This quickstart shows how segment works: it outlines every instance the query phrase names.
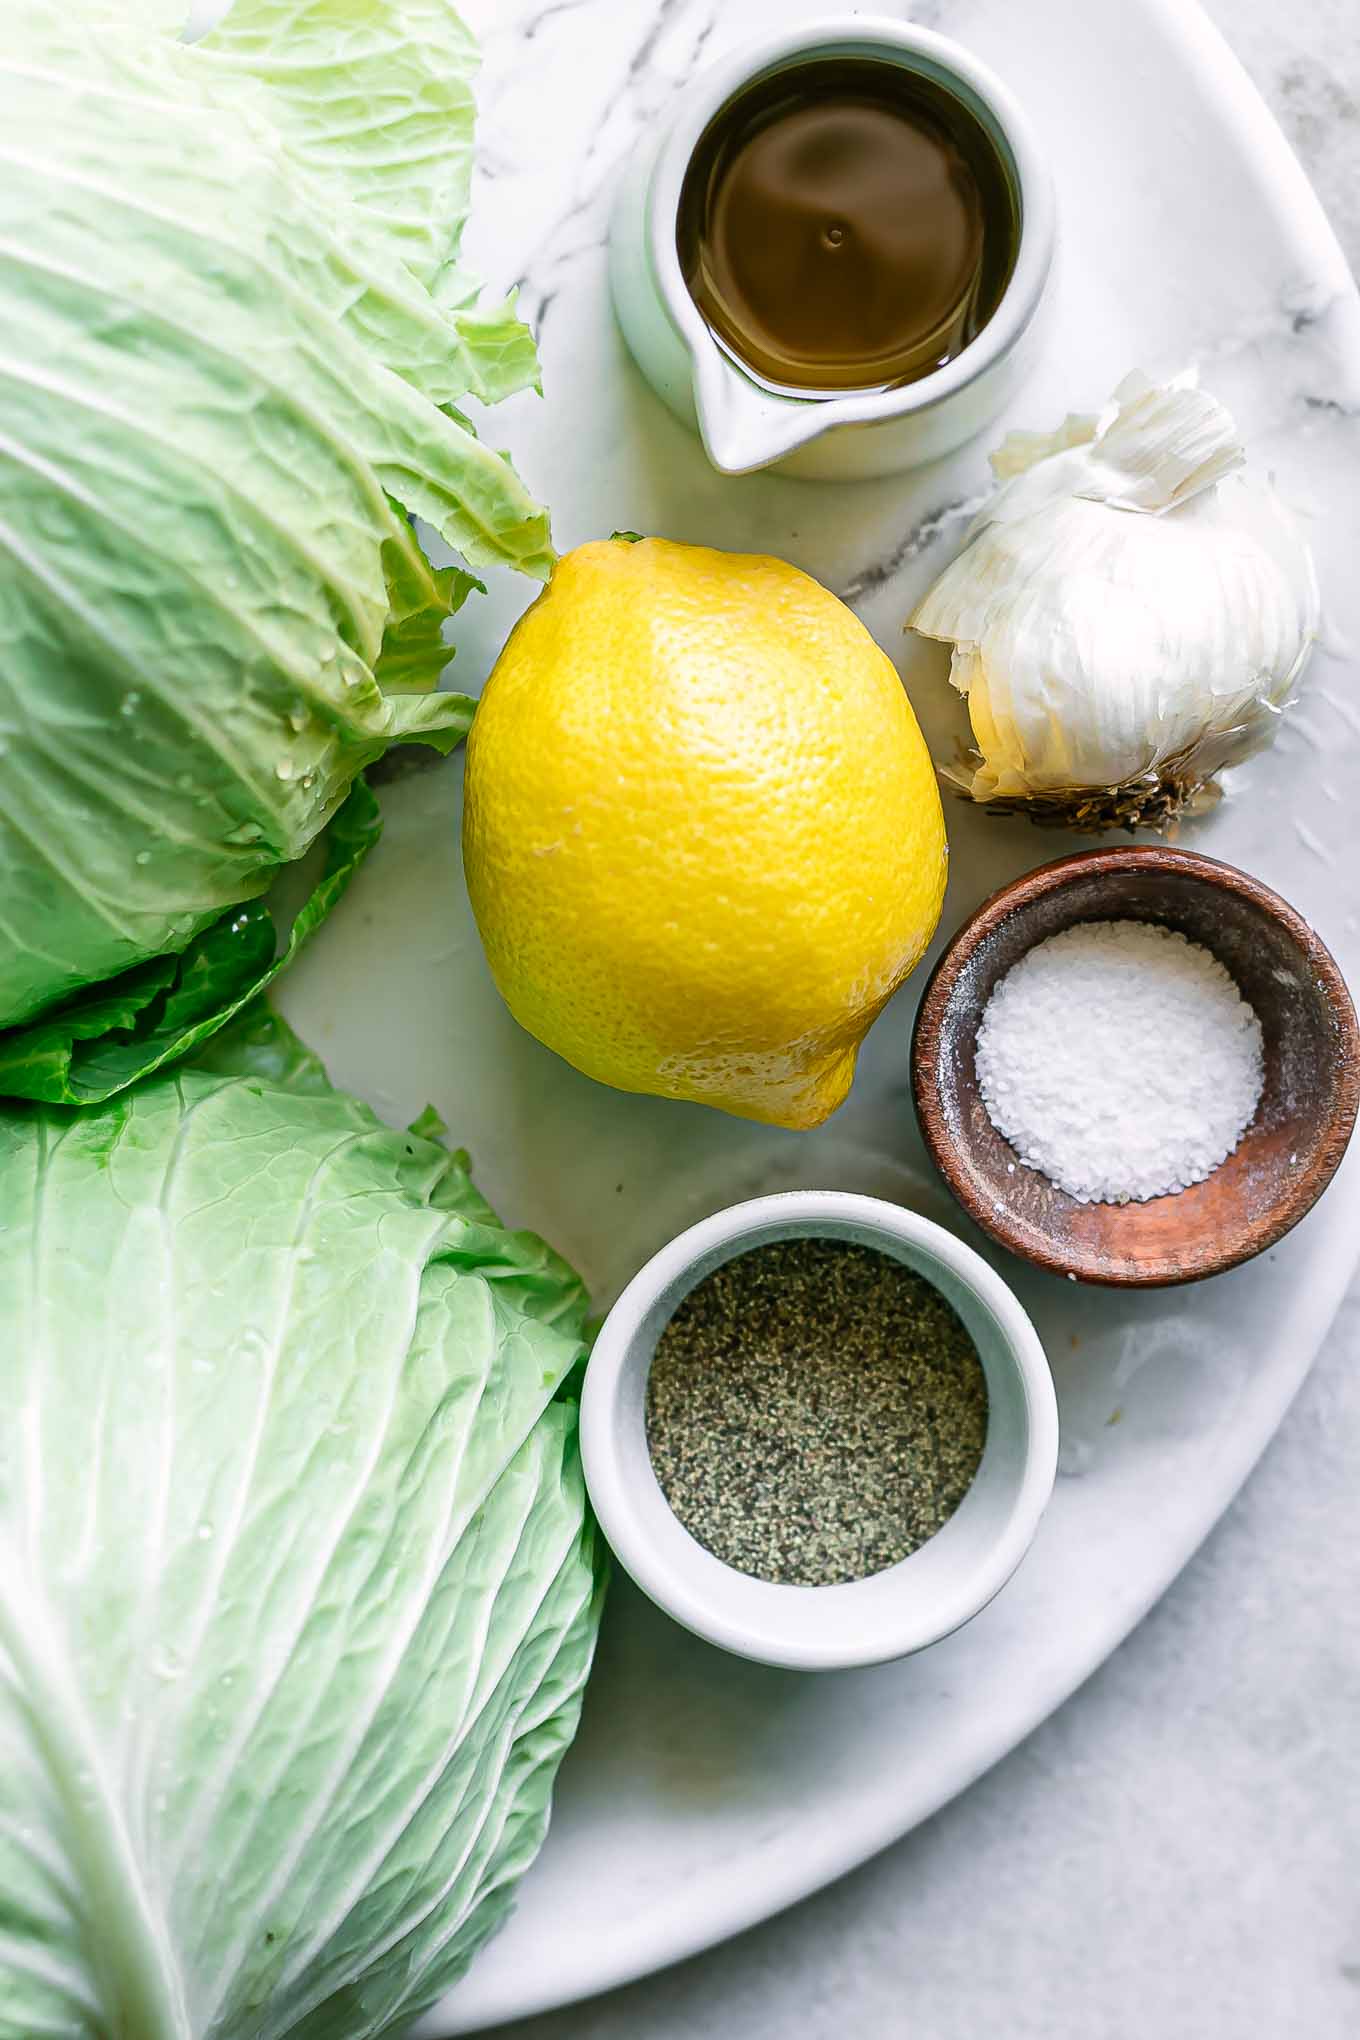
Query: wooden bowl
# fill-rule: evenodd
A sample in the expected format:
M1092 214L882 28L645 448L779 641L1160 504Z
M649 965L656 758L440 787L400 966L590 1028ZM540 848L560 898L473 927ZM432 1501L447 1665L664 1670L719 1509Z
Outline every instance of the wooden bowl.
M1360 1038L1353 1004L1336 963L1310 926L1272 890L1233 866L1181 849L1158 845L1102 849L1064 858L1026 874L988 899L961 929L938 963L922 997L912 1047L912 1086L925 1143L953 1193L977 1223L1003 1245L1042 1268L1093 1284L1156 1286L1192 1281L1223 1271L1264 1251L1298 1223L1324 1190L1345 1152L1360 1102ZM1206 946L1222 960L1262 1023L1266 1075L1261 1102L1238 1147L1209 1178L1179 1193L1123 1204L1078 1202L1023 1162L989 1119L976 1082L975 1045L980 1019L997 981L1035 944L1079 921L1128 918L1161 923Z

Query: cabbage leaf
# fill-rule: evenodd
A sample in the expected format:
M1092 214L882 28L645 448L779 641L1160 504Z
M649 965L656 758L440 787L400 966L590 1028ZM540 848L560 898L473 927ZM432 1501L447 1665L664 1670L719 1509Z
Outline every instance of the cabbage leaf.
M578 1463L575 1396L586 1309L579 1282L539 1240L503 1229L470 1183L465 1161L415 1133L397 1134L328 1085L320 1065L257 1007L215 1038L199 1066L154 1077L97 1109L17 1105L0 1112L0 1305L7 1376L0 1420L0 2040L367 2040L399 2030L450 1985L507 1910L514 1881L538 1849L556 1765L574 1730L597 1627L601 1571Z
M100 1101L188 1053L244 1009L271 984L332 909L379 838L382 824L375 797L360 777L326 832L323 869L280 947L274 915L267 904L253 900L223 916L195 937L182 953L154 957L24 1027L0 1033L0 1095L68 1105Z
M449 656L443 628L488 564L544 575L551 559L546 519L503 456L479 442L458 406L534 382L533 345L508 304L481 308L457 264L472 144L474 45L442 0L239 0L223 28L191 47L165 32L172 9L95 0L10 0L0 58L0 843L0 1028L13 1029L226 923L307 849L340 808L359 773L396 742L452 747L467 728L469 701L434 689ZM468 570L431 568L414 537L411 516L420 515L465 560Z

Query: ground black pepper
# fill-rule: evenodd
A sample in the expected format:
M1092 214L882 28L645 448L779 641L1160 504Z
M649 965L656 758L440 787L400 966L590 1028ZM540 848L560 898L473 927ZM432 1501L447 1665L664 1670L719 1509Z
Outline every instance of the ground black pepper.
M714 1270L684 1299L662 1333L650 1372L646 1414L649 1449L660 1485L677 1517L705 1548L744 1573L785 1584L831 1584L870 1576L908 1555L936 1533L959 1506L977 1471L986 1437L988 1396L975 1345L955 1310L927 1280L878 1250L836 1239L796 1238L761 1245Z

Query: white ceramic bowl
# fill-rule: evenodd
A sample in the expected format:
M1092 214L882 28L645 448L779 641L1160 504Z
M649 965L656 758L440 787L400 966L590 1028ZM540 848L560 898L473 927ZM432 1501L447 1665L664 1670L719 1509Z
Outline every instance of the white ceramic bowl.
M919 1650L955 1630L983 1608L1012 1574L1033 1538L1055 1479L1058 1442L1057 1402L1044 1352L1031 1322L1008 1286L981 1256L945 1229L901 1207L870 1197L839 1192L799 1191L760 1198L719 1212L678 1236L637 1273L606 1319L587 1370L581 1416L583 1462L592 1504L618 1560L656 1604L693 1632L740 1656L792 1669L825 1669L885 1662ZM645 1394L650 1366L661 1331L685 1295L720 1264L762 1243L807 1235L842 1239L877 1248L927 1277L955 1307L976 1344L986 1377L990 1418L981 1465L964 1501L942 1530L908 1558L870 1578L833 1586L803 1587L769 1584L732 1569L702 1547L671 1512L652 1468L645 1435Z
M676 414L700 431L709 458L722 473L739 474L771 466L808 478L853 479L894 473L939 458L982 430L1013 396L1034 363L1056 245L1056 211L1051 175L1024 111L998 77L958 43L908 22L848 13L791 27L740 48L705 70L679 94L665 121L647 131L620 179L610 238L610 279L616 313L631 351L651 385ZM920 379L884 392L771 394L738 367L714 339L685 286L676 244L677 212L685 172L700 135L724 105L756 80L822 57L864 57L895 65L941 83L975 113L1000 150L1019 200L1021 223L1016 265L997 309L978 335L949 364Z

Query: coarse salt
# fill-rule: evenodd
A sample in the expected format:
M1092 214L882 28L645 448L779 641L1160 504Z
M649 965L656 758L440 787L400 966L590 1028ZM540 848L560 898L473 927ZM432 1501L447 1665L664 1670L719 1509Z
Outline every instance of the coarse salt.
M1140 1201L1186 1188L1208 1177L1236 1147L1259 1102L1264 1080L1261 1024L1223 964L1205 947L1162 925L1125 920L1078 924L1036 945L999 981L984 1011L977 1038L976 1065L981 1095L993 1124L1026 1163L1083 1203Z

